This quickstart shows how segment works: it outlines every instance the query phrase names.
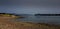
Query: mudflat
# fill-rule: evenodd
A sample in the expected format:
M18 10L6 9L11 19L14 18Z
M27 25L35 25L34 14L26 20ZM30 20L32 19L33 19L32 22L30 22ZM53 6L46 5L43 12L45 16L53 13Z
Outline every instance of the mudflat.
M60 29L60 26L52 25L42 23L38 23L26 22L14 22L8 21L16 18L8 17L4 17L0 16L0 29Z

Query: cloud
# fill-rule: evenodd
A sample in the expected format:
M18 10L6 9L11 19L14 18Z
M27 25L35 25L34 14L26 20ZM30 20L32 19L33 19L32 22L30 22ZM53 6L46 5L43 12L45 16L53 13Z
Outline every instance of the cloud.
M26 5L24 4L28 5L26 4L37 5L60 5L60 1L59 3L60 0L0 0L0 5Z
M0 12L13 13L25 13L29 14L40 13L60 13L60 1L59 3L60 0L0 0Z

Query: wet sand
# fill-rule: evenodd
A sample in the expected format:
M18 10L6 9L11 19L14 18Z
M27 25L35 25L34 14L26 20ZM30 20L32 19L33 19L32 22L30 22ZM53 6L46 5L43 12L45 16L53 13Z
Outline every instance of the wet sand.
M1 17L0 15L0 29L60 29L60 26L52 25L47 24L43 23L38 23L26 22L14 22L8 21L15 18L9 17Z

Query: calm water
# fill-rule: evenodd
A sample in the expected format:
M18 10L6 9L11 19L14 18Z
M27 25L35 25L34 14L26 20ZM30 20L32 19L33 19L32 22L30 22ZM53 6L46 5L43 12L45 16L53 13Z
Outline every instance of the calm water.
M56 24L60 25L60 16L26 16L28 17L16 19L16 21L28 22L40 23L47 23L52 24Z

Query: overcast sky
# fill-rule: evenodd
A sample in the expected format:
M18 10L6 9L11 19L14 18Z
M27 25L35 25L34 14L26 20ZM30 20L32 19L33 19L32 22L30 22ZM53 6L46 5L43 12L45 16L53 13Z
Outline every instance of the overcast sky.
M22 14L20 13L25 14L33 14L37 13L50 14L60 14L60 0L0 0L0 12L9 13L18 13Z

